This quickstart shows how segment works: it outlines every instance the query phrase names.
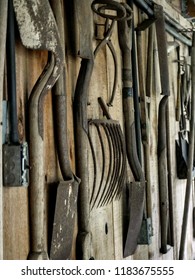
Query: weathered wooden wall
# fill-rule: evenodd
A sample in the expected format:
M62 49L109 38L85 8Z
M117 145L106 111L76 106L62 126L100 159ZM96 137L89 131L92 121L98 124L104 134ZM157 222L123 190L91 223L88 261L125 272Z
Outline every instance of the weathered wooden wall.
M177 80L177 73L178 65L176 48L168 55L171 91L169 99L169 138L171 165L171 173L173 200L174 233L175 241L174 247L163 256L160 252L160 238L158 165L157 160L158 106L161 96L160 80L158 70L158 65L154 63L153 76L153 90L149 99L150 116L149 120L150 134L150 152L149 157L150 177L150 185L148 189L149 207L152 221L153 231L152 241L150 245L139 245L134 255L127 259L178 259L181 231L182 218L186 184L186 180L178 180L176 174L175 140L180 126L176 120L176 108L178 87ZM0 243L2 254L1 259L26 259L29 251L29 215L28 188L0 187L3 194L3 201L0 207L3 211L3 224L0 220L0 239L3 231L3 238ZM92 210L90 214L90 224L92 235L94 254L95 259L123 259L122 199L106 206ZM18 34L17 34L16 57L17 74L18 114L21 141L29 138L24 129L28 127L26 106L29 95L47 60L47 53L43 51L36 51L26 50L22 45ZM99 95L107 102L109 98L113 80L113 62L108 47L103 47L96 57L89 93L88 118L98 118L103 116L97 101ZM70 147L70 156L73 170L75 170L75 154L73 116L73 103L75 86L80 65L80 59L72 48L72 40L74 35L67 17L65 29L66 35L66 56L68 107L68 136ZM52 92L48 92L44 102L44 122L45 130L46 168L45 172L48 188L59 179L59 172L55 148L53 132ZM120 122L122 129L124 129L124 121L122 107L121 55L119 46L116 24L112 37L112 41L117 54L119 69L116 96L112 107L108 107L112 118ZM178 14L165 0L161 1L155 0L156 3L163 5L165 12L177 20L185 28L191 25ZM186 259L193 259L192 216L189 216L188 231L186 254ZM147 31L142 33L143 54L146 59L147 52ZM181 56L189 56L189 48L180 43ZM93 173L93 162L89 152L88 173L90 178ZM72 258L75 259L75 252L77 228L75 223L75 232L73 242ZM65 5L65 17L70 13L68 1L64 1ZM190 215L194 204L194 194L191 195ZM135 23L142 15L138 15L138 11L135 7ZM128 166L128 181L134 179ZM168 41L174 41L173 37L167 34ZM158 54L158 50L154 48L154 58ZM142 69L146 69L145 58ZM98 43L94 38L94 46ZM173 1L177 3L177 9L179 1ZM3 240L3 249L1 242Z

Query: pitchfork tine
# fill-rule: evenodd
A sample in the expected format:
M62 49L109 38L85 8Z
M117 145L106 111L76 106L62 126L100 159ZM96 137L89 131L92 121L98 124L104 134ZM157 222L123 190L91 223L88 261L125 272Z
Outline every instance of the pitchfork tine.
M93 208L98 200L99 196L101 193L102 186L104 177L105 165L105 152L102 136L100 131L99 124L95 123L94 123L97 130L100 141L102 153L102 165L103 163L101 178L97 194L93 204L92 207Z

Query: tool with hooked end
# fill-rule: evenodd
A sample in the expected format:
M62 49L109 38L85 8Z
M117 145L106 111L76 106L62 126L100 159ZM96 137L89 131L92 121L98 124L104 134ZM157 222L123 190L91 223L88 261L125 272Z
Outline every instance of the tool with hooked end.
M29 188L30 194L30 252L28 259L40 260L43 259L48 259L45 227L46 229L45 208L45 172L44 163L45 159L44 146L43 115L43 107L44 97L48 91L54 85L60 74L64 60L57 27L51 8L47 0L41 1L30 1L14 0L14 8L19 29L21 39L24 46L31 49L41 49L49 51L48 62L33 88L29 100L29 115L30 163L30 184Z
M90 194L88 176L88 155L86 151L88 151L89 145L88 131L89 131L87 111L88 92L92 73L94 65L94 59L97 55L98 51L103 46L105 46L110 38L112 28L107 28L107 33L105 34L105 38L98 44L94 52L92 58L87 58L83 57L77 81L75 93L74 104L75 119L76 151L77 174L81 178L81 182L79 194L79 219L78 250L78 257L83 259L87 259L94 258L92 239L90 225L90 213L91 209L90 202ZM126 18L126 11L122 5L114 1L108 0L103 1L92 1L92 10L100 15L105 18L109 18L112 20L122 20ZM98 204L106 201L102 197L99 201L99 195L97 199ZM110 202L110 195L110 193L107 198ZM114 12L114 15L109 13L108 11Z
M127 10L130 15L129 19L125 21L118 22L119 42L122 53L123 59L122 73L123 87L123 109L125 125L126 146L128 162L134 176L135 182L132 182L131 186L128 200L129 206L129 216L128 227L127 232L125 237L124 252L124 257L131 255L135 252L144 214L145 188L145 177L138 157L137 150L135 130L134 103L133 87L132 70L132 63L131 59L132 53L132 9L126 4L123 5Z
M60 181L57 186L57 191L53 224L51 245L50 252L50 259L59 260L70 259L72 246L72 241L74 233L76 211L77 209L77 204L78 186L80 181L72 172L69 158L68 143L67 118L67 103L65 66L64 65L62 73L52 90L54 94L53 98L54 106L54 125L56 144L57 153L62 176L64 181ZM51 2L54 14L56 19L65 58L65 42L64 27L63 6L60 0L59 1L55 1Z
M112 43L111 38L116 22L119 21L124 20L126 17L126 12L122 4L115 2L117 1L107 0L108 1L102 0L104 1L93 1L91 6L93 11L100 16L106 19L104 25L105 30L104 31L104 35L102 39L101 39L94 52L94 57L95 59L100 49L107 45L112 55L114 64L114 75L113 86L111 95L110 99L108 103L107 102L108 106L112 106L113 104L114 99L116 91L117 82L118 74L118 65L117 61L116 52ZM108 13L108 11L116 12L115 13L115 14Z

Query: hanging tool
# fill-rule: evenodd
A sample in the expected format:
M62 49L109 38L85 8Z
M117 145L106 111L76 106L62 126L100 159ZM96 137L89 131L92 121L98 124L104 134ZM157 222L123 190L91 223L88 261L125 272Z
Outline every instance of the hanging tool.
M168 33L181 42L187 45L187 46L191 46L192 45L191 40L192 39L188 37L190 36L185 36L188 34L182 34L183 26L182 26L176 21L173 18L166 14L165 19L165 28ZM139 0L134 0L134 4L150 17L153 17L154 15L154 6L156 4L151 1Z
M94 182L91 196L90 201L91 208L104 206L112 202L116 199L120 199L125 180L126 164L126 156L125 141L119 122L112 119L107 109L106 105L101 97L99 97L98 101L107 119L93 119L89 121L89 126L88 133L90 145L93 152L94 158L94 165L97 166L97 160L96 156L100 153L99 149L99 145L97 145L97 149L95 150L92 139L91 135L91 131L93 127L97 130L99 140L102 152L102 170L101 179L98 185L96 181L96 173L94 176ZM108 141L109 151L106 150L105 145L105 141ZM105 166L109 166L108 170L106 173ZM107 154L107 157L104 155Z
M0 1L0 35L1 33L0 40L0 51L1 49L0 56L0 105L2 109L1 111L0 109L0 122L3 126L0 126L0 132L2 136L1 138L0 136L0 145L4 144L3 133L4 125L6 121L6 120L3 109L3 102L4 82L5 63L6 45L6 39L7 23L8 5L8 1ZM4 245L3 240L3 188L1 187L0 190L0 260L3 260L3 249ZM0 170L0 182L1 186L3 185L3 177L2 170ZM0 149L0 158L2 158L2 149Z
M118 75L118 66L116 54L114 47L112 43L111 38L116 22L116 21L120 21L124 19L125 15L125 11L122 4L115 2L117 1L107 0L108 1L102 0L104 1L93 1L92 4L92 10L97 14L102 17L106 19L105 22L104 26L105 28L104 35L103 39L101 39L94 52L94 57L96 57L100 49L104 47L104 46L108 46L109 49L113 58L114 66L114 73L113 86L111 95L110 99L107 104L112 107L115 96L117 83ZM106 12L108 10L117 12L116 13L116 15L112 15Z
M132 61L132 67L133 87L133 98L134 102L135 118L135 128L137 152L138 160L139 158L140 164L142 161L142 153L141 133L141 129L140 112L139 93L139 81L137 67L138 62L137 61L137 50L135 34L134 20L134 16L132 16L132 53L131 57ZM128 0L127 3L131 8L134 15L134 9L133 0Z
M151 158L150 153L150 100L151 94L153 90L153 59L154 37L154 23L155 19L150 19L146 18L136 27L137 39L137 47L138 67L139 83L140 105L141 126L142 138L144 157L144 163L143 165L145 169L146 187L145 217L142 223L142 229L139 240L138 239L139 244L151 244L152 228L152 223L151 216L152 218L151 199L151 181L150 158ZM144 68L143 43L143 34L146 29L148 29L147 63L146 76L144 72Z
M108 28L104 39L98 45L93 53L93 57L89 58L83 57L81 63L75 91L74 106L74 116L76 143L76 152L77 173L81 180L81 184L79 190L79 230L77 248L78 248L77 257L83 259L93 259L94 257L92 239L90 225L90 195L88 177L88 156L86 151L88 151L89 140L88 135L88 123L87 110L88 94L91 77L94 64L94 58L97 54L101 46L105 45L110 36L110 28ZM111 0L105 1L93 1L91 6L93 11L107 18L119 20L123 20L126 16L126 12L123 6L116 2ZM86 15L85 14L85 18L89 18L93 15L90 13ZM109 14L110 10L115 12L115 15ZM89 33L91 30L89 27Z
M9 132L10 130L8 141L3 146L3 182L4 186L28 186L29 180L28 157L28 145L26 142L20 143L18 128L17 104L16 87L16 76L15 53L15 29L14 27L15 23L14 21L15 19L12 0L8 0L8 12L7 35L7 89L8 93L9 115Z
M158 126L158 162L159 184L160 210L161 234L161 247L160 249L161 253L166 254L168 249L167 246L168 242L167 238L168 238L169 212L168 182L167 149L167 114L167 110L168 98L170 94L168 63L167 48L167 43L164 18L163 7L154 3L154 14L156 19L155 23L156 29L157 43L159 55L160 76L161 84L161 88L163 97L160 101L159 105Z
M90 198L89 197L88 178L86 174L88 170L87 157L88 140L87 139L88 126L87 113L87 107L89 86L91 78L94 62L94 57L93 53L92 44L86 45L91 48L86 50L81 47L80 55L82 59L78 77L77 80L74 99L74 118L75 136L76 158L76 172L79 178L81 178L81 182L79 190L78 213L79 216L78 221L79 230L77 238L77 259L88 259L93 258L92 240L89 221L90 206L89 203ZM92 18L91 6L91 2L90 0L85 3L79 3L79 6L82 12L80 15L87 21L91 22ZM90 34L89 37L92 38L92 30L90 25L88 23L87 29ZM83 23L82 29L86 27L85 23L82 21L80 22ZM86 53L90 55L86 57ZM84 43L81 45L84 46Z
M189 71L190 66L188 60L188 58L184 57L182 61L178 58L179 67L180 69L182 64L183 75L182 73L180 80L181 79L179 95L178 97L179 101L178 102L180 106L179 110L180 114L178 117L179 123L179 127L180 129L178 133L178 140L176 140L176 147L177 173L177 177L180 179L187 179L187 164L188 160L189 140L189 132L187 128L187 124L190 118L190 111L189 113L190 107L189 103L190 99L190 95L189 88L191 87L190 82L191 79ZM195 168L193 168L193 177L195 174Z
M179 253L179 258L180 260L184 259L185 253L186 242L187 234L187 228L189 216L190 201L191 197L192 189L193 169L194 163L194 151L195 125L195 113L194 115L195 109L195 59L195 31L193 31L192 43L191 54L191 68L192 86L191 93L192 91L191 98L191 113L189 137L189 149L188 153L187 170L187 175L186 188L184 206L181 235Z
M48 50L49 52L48 62L33 88L29 100L29 108L30 156L30 184L29 188L30 194L30 253L27 259L48 259L46 240L45 223L45 172L44 165L45 155L44 151L43 116L43 107L44 97L48 91L54 85L60 74L63 62L63 55L56 23L51 8L47 0L41 2L37 0L33 2L29 0L25 1L19 0L14 0L14 8L22 42L25 47L33 49L41 49Z
M126 146L127 152L127 156L130 167L134 176L135 182L133 182L131 187L129 199L129 207L130 211L129 222L125 244L124 251L124 257L131 255L135 252L137 246L137 242L141 227L144 214L145 190L145 177L137 154L134 113L133 85L132 74L132 64L131 60L132 52L132 10L127 4L123 4L127 11L127 13L131 15L126 21L122 21L118 22L119 42L122 53L123 59L123 68L122 72L123 86L123 107L125 126Z
M69 158L68 145L67 116L67 104L66 81L65 65L62 72L62 73L58 80L54 86L52 91L54 95L53 99L54 103L54 123L56 146L61 173L64 181L59 181L57 188L57 192L53 225L50 253L50 259L57 260L61 260L70 259L73 235L74 235L75 219L77 207L78 186L80 181L72 172ZM64 19L62 11L63 11L63 6L60 1L52 1L52 7L57 23L64 54L64 58L65 56Z

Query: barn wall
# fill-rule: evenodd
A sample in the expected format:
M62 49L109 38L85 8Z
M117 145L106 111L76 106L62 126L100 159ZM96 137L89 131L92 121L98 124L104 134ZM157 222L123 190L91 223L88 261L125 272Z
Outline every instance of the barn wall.
M176 151L175 140L178 139L179 123L177 118L178 86L178 63L177 48L173 48L168 55L170 86L170 94L168 106L168 147L170 163L169 179L171 184L173 217L173 228L174 244L166 254L160 254L160 233L159 192L158 161L157 153L158 137L158 108L161 97L161 90L158 60L158 51L155 37L153 54L154 60L152 72L152 83L150 95L147 99L145 104L149 114L149 146L141 145L143 170L147 170L147 212L152 222L153 234L150 245L138 245L134 254L126 259L174 259L178 260L186 185L186 180L178 180L176 169ZM12 259L19 260L26 259L30 249L29 191L30 187L4 187L1 180L0 207L0 213L3 219L0 223L0 258L8 260ZM124 202L123 197L105 206L94 208L90 211L89 223L92 236L93 258L98 259L123 259L123 210ZM28 140L28 130L29 126L27 104L33 86L40 75L47 61L47 51L27 50L22 44L17 31L16 46L16 66L18 114L20 138L21 141ZM72 12L69 1L64 1L66 70L66 83L69 153L73 171L77 174L76 165L76 159L77 150L75 146L75 138L73 120L73 108L74 94L81 60L77 54L78 45L75 45L74 34L70 17ZM96 99L101 96L106 103L110 99L114 73L113 60L108 47L103 47L96 57L89 90L87 111L88 119L102 119L103 115ZM55 146L53 117L54 113L52 107L52 90L50 90L44 99L43 109L44 115L44 135L46 196L49 197L51 190L61 178ZM108 110L113 120L118 120L124 134L124 118L122 104L122 76L121 72L122 60L119 44L116 23L111 39L116 52L118 67L118 75L115 98L112 106ZM185 28L191 28L190 23L179 14L179 1L161 1L155 0L156 4L161 4L168 15L176 20ZM194 189L191 194L185 255L185 259L193 259L194 255L193 248L193 234L192 211L194 204ZM146 82L146 66L148 46L148 30L141 32L144 82ZM97 156L97 181L101 180L102 165L101 146L96 133L92 130L92 138L98 151ZM94 175L94 164L89 145L87 155L87 163L88 169L86 174L91 194ZM76 240L80 215L78 206L75 224L71 259L76 259ZM180 59L191 56L189 47L178 41L180 48ZM142 13L134 6L135 26L147 16ZM127 173L126 184L134 183L132 172L127 161ZM48 213L50 206L47 199L47 223L51 223L51 218ZM167 39L168 43L177 41L167 32ZM98 42L94 35L93 40L94 49ZM1 94L1 103L5 96L5 89ZM109 159L107 158L105 169L108 169ZM95 15L94 22L99 20ZM1 88L3 80L0 76ZM46 229L47 236L51 233ZM124 197L126 185L124 185ZM1 111L1 121L3 116ZM6 70L4 76L6 77ZM0 109L2 110L2 103Z

